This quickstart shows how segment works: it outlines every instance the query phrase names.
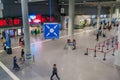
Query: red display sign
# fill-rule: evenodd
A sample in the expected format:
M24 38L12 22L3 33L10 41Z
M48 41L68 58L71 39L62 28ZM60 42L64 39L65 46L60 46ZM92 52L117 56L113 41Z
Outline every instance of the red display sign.
M17 26L21 26L22 24L22 18L9 18L5 19L0 19L0 27L6 27Z

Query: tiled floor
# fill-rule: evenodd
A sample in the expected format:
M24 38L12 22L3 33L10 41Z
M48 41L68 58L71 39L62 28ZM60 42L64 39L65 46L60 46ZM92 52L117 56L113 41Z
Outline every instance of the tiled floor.
M94 52L90 51L89 54L89 56L85 56L84 53L86 52L86 48L94 48L95 44L96 44L109 38L115 34L114 30L110 31L112 32L107 32L107 36L106 38L100 37L100 39L98 42L95 40L96 36L94 35L94 31L93 29L87 30L74 31L76 32L75 36L74 36L77 42L77 49L75 50L64 50L64 47L66 43L67 36L63 37L59 38L61 39L51 40L46 40L48 41L43 40L42 36L41 34L41 38L37 37L38 38L34 38L34 36L31 37L31 51L35 58L35 62L31 62L31 65L23 64L22 64L19 62L20 67L22 68L20 71L16 72L12 70L12 63L13 65L12 59L14 55L17 55L18 59L20 56L20 47L13 49L13 53L12 55L8 55L4 52L0 53L0 60L21 80L50 80L50 76L52 71L52 66L55 62L57 65L58 69L58 73L61 79L62 80L120 80L120 71L117 69L116 68L114 64L114 58L116 57L109 55L111 54L107 54L107 60L105 61L102 60L104 55L97 53L97 57L95 58L92 56ZM65 30L63 33L62 31L62 36L67 34L66 33Z

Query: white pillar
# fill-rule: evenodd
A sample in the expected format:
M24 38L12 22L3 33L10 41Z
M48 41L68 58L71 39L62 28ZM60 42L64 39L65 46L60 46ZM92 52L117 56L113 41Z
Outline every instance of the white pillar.
M109 23L111 24L113 12L113 5L110 10L110 18Z
M0 10L0 18L3 18L3 12L4 11Z
M115 11L116 17L118 21L119 15L119 7L117 7Z
M24 52L25 50L26 59L27 61L31 60L31 56L30 43L30 35L29 30L28 17L28 0L21 0L22 14L23 23L24 33L24 39L25 45Z
M73 33L74 21L74 5L75 1L74 3L75 0L69 0L69 22L68 26L69 24L68 29L68 33L70 40L73 40Z
M97 20L97 30L100 26L100 22L99 24L100 21L100 17L101 11L101 5L99 3L98 7L98 11Z
M118 37L118 43L119 41L118 46L118 50L116 51L115 60L115 65L117 65L120 69L120 25L118 28L118 35L117 33ZM119 8L115 8L117 9L115 11L116 15L117 20L119 16ZM119 1L120 1L120 0L116 0Z
M116 51L115 60L115 65L119 66L120 68L120 27L119 25L118 32L118 50Z

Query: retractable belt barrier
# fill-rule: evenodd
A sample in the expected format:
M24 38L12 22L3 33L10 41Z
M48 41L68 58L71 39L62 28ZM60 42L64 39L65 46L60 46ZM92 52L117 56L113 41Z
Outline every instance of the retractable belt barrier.
M88 55L89 50L95 51L94 52L94 57L97 57L97 54L95 53L99 52L104 53L103 59L105 62L107 53L111 52L112 51L113 51L112 55L114 56L114 54L117 47L118 50L118 36L114 36L104 41L99 43L97 45L96 44L94 49L90 48L87 48L86 51L85 55ZM106 51L105 49L106 46ZM111 45L111 46L110 47L110 45Z

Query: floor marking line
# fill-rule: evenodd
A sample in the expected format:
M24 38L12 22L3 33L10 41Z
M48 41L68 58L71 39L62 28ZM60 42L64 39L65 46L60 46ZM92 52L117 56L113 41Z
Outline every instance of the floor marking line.
M7 74L14 80L20 80L17 76L8 69L0 60L0 65L2 68L3 69L4 69Z

